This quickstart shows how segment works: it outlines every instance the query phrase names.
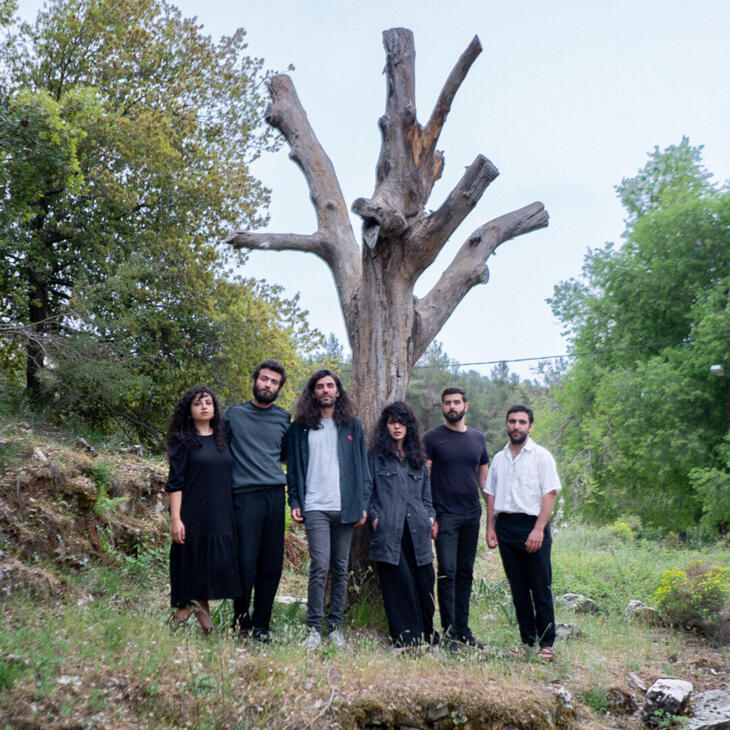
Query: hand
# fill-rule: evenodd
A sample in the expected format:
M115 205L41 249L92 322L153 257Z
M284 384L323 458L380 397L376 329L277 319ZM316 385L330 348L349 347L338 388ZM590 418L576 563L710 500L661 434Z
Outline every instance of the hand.
M498 545L498 540L496 532L493 528L488 528L486 534L486 538L487 546L491 549L495 549Z
M377 531L377 529L379 518L375 518L372 523L372 527L373 531Z
M535 527L529 534L525 544L528 553L535 553L541 548L544 536L544 532L542 528Z
M367 518L367 512L363 510L363 516L359 521L355 523L355 526L362 526L365 522Z
M304 518L302 516L301 509L299 508L293 508L291 511L291 516L294 521L298 523L304 522Z
M183 546L185 539L185 527L183 523L180 519L172 519L172 537L173 541Z
M432 524L430 532L430 538L435 540L437 538L438 534L438 523L433 519L435 518L429 518Z

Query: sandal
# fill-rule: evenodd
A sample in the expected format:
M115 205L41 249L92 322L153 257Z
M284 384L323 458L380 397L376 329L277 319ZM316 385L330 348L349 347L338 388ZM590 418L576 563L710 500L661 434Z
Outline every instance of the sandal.
M509 651L510 656L515 658L522 657L526 656L528 652L528 648L524 645L519 645L521 646L511 648Z
M537 653L537 657L545 661L549 662L553 661L555 654L554 650L552 646L541 646Z

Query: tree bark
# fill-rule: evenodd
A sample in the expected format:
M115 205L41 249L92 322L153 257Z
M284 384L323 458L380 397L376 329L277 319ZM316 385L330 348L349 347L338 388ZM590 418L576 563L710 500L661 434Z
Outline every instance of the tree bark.
M412 32L401 27L385 31L387 95L385 113L379 122L382 138L373 196L355 200L351 209L362 218L362 247L357 244L334 168L312 130L289 77L280 74L270 82L271 101L266 120L282 132L291 149L290 156L305 174L317 216L317 231L309 235L235 232L227 239L233 246L254 249L309 251L321 257L332 270L353 353L352 389L366 433L369 437L384 405L405 397L412 368L470 288L488 281L487 259L499 245L515 237L546 226L549 217L542 203L536 202L483 224L468 237L431 291L419 301L413 293L416 280L431 265L457 227L461 224L499 173L488 159L480 154L466 170L459 183L435 212L426 213L427 200L443 169L443 154L435 148L455 95L483 47L475 36L448 76L426 127L418 123L415 104L415 55ZM352 557L357 568L366 564L367 545L357 538Z

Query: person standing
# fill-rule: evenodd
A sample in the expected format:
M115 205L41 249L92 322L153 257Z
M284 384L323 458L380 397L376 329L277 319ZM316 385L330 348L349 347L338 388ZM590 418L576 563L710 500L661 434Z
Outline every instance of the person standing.
M199 385L189 389L178 402L170 421L167 435L169 466L169 475L166 490L170 495L172 544L170 552L170 581L173 622L183 624L194 611L203 632L210 633L213 629L209 606L209 599L232 598L240 594L240 590L232 512L231 479L232 458L226 441L220 409L213 393L209 388Z
M373 487L367 516L373 531L370 544L370 560L375 560L392 642L397 649L434 642L433 617L435 612L433 555L430 537L435 536L435 515L432 506L428 472L416 418L412 409L405 402L395 402L385 407L375 428L375 444L368 456Z
M481 513L480 491L485 482L489 468L489 459L484 434L465 425L465 416L469 406L464 388L453 386L442 391L442 407L445 423L427 432L424 438L428 466L430 470L432 497L436 514L437 534L435 542L438 565L437 582L440 617L448 648L455 649L461 644L483 648L482 644L475 638L469 626L469 612L474 564L478 542Z
M344 646L346 642L341 630L346 599L350 547L354 527L365 523L371 487L362 427L355 415L353 403L336 374L324 368L311 375L298 401L295 418L289 430L287 456L287 478L289 501L293 520L305 526L309 546L310 562L306 626L308 631L304 644L308 649L320 646L327 574L331 572L330 603L327 620L329 640L337 646Z
M549 521L561 486L554 459L548 450L533 442L529 436L534 424L533 410L522 404L512 406L507 412L506 421L509 442L495 457L484 488L487 501L487 521L486 540L489 548L499 547L501 558L511 589L522 645L510 652L514 655L525 655L537 641L539 645L538 656L548 661L554 658L555 621L551 587L552 579L550 554L552 542Z
M286 459L286 437L291 414L274 403L286 381L286 370L277 360L264 360L252 371L253 399L229 406L224 414L233 461L233 509L238 548L242 593L234 601L234 629L238 628L241 637L251 636L255 640L270 642L269 628L273 604L283 568L285 513L285 476L281 465ZM253 614L249 609L253 591Z

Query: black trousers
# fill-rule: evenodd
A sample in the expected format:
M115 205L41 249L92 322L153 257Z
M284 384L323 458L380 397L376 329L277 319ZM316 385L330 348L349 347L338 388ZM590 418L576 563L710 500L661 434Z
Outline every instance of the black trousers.
M434 642L433 617L435 612L434 589L435 574L432 563L421 566L417 565L411 534L406 523L403 532L399 565L382 562L376 562L391 639L396 646L409 646L419 644L423 642L430 643Z
M496 520L496 530L502 562L510 585L522 643L533 646L537 640L540 646L552 646L555 638L555 627L554 610L551 587L552 577L550 557L552 541L549 524L545 527L543 544L537 552L528 554L525 545L528 536L534 527L537 518L531 515L499 513Z
M234 626L245 632L252 631L262 633L268 632L274 599L282 573L284 551L285 497L283 486L275 486L249 492L233 493L234 520L238 549L242 596L234 600ZM253 590L254 596L253 614L250 613L251 594Z
M473 577L473 569L479 537L481 510L469 514L439 513L436 518L439 528L435 543L438 562L437 584L438 588L438 601L442 627L447 635L459 638L469 632L468 618Z

